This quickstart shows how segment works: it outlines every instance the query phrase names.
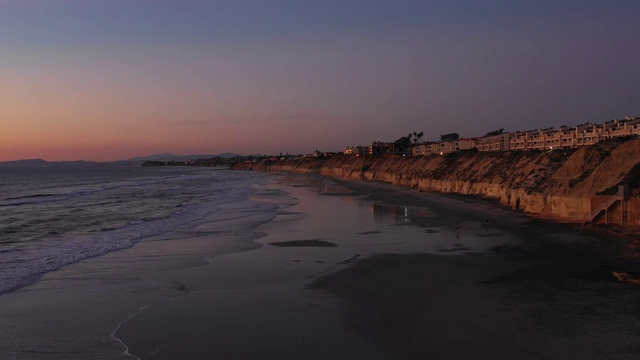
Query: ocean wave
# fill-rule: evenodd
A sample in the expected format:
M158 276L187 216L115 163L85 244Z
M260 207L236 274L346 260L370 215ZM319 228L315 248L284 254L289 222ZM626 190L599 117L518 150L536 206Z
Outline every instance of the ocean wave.
M58 202L67 200L77 197L84 197L94 195L98 193L117 190L120 189L135 188L159 184L176 179L186 180L193 179L197 179L198 177L165 176L160 178L122 181L114 184L106 185L99 183L84 183L73 185L59 186L52 186L52 189L57 189L56 192L39 193L29 194L7 197L0 203L0 207L20 206L53 202Z
M101 256L112 251L126 249L147 238L180 229L190 229L206 223L208 229L219 227L216 231L244 231L272 219L275 215L276 209L272 204L248 201L251 185L257 182L255 177L233 175L233 181L226 181L210 174L199 174L189 177L165 177L156 181L122 181L110 188L123 189L123 185L147 184L139 191L152 197L140 196L121 206L155 209L161 202L169 213L164 215L160 212L151 213L137 212L134 216L142 216L123 222L119 225L106 223L100 219L88 219L86 228L77 229L77 216L72 214L73 206L56 207L46 220L40 219L35 220L46 225L37 236L25 237L25 241L6 247L8 243L0 243L0 293L8 292L33 283L43 274L91 257ZM87 209L112 201L99 197L82 205ZM162 181L181 181L184 187L168 186ZM166 188L178 193L164 198ZM12 227L4 230L13 231Z
M54 194L50 194L46 193L47 194L33 194L25 195L14 197L7 197L6 200L15 200L32 198L36 198L45 197L54 196Z

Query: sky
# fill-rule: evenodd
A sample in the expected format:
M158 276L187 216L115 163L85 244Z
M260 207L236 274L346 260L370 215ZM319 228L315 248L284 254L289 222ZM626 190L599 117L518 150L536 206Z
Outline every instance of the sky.
M510 131L575 125L640 115L640 0L621 0L245 0L0 0L0 161L24 159L113 161L159 153L192 154L214 154L228 152L243 154L311 153L315 150L340 151L346 146L364 145L376 141L393 141L408 133L424 131L424 140L438 140L441 135L457 131L462 137L475 137L500 128Z

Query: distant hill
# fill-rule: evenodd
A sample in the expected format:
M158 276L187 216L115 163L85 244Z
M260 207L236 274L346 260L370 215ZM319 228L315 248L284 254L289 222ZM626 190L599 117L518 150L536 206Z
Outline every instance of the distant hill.
M163 153L165 154L157 154L145 156L130 158L132 159L122 160L123 161L130 161L134 162L145 161L165 161L174 159L178 157L180 157L180 155L173 154L167 153Z
M184 161L200 159L207 159L215 157L228 158L232 158L240 155L229 153L223 153L215 155L179 155L167 153L162 154L157 154L141 157L135 157L124 161L133 162L156 161Z
M48 164L48 162L42 159L26 159L24 160L18 160L14 161L0 162L0 166L43 166Z
M243 156L238 154L232 153L222 153L217 155L218 156L220 156L222 158L232 158L240 156Z
M136 164L140 164L146 161L183 161L203 159L208 159L216 157L226 158L233 158L241 155L230 153L223 153L215 155L179 155L166 153L164 154L158 154L141 157L136 157L131 159L111 162L97 162L80 160L76 161L47 161L43 159L29 159L1 162L0 163L0 167L28 167L51 166L79 166L77 165L84 166L102 164L127 164L131 165Z
M81 160L75 161L67 161L51 162L41 159L27 159L23 160L18 160L14 161L0 162L0 167L30 167L53 166L67 166L74 165L72 166L83 165L94 165L101 164L97 162L85 161Z

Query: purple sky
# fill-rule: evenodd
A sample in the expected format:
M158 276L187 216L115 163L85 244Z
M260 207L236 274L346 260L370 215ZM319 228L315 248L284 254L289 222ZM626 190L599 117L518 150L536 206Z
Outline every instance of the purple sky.
M593 122L640 115L640 1L540 0L433 1L265 0L194 1L188 0L0 0L0 161L27 158L44 158L48 160L116 160L155 153L212 154L223 152L250 153L308 153L316 149L331 151L374 141L392 141L412 131L424 131L426 140L436 140L443 133L456 132L466 138L501 128L511 131Z

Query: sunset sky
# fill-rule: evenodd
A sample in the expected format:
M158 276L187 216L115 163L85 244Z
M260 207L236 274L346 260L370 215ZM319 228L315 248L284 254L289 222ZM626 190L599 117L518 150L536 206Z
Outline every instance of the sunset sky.
M437 140L442 133L457 132L464 137L480 136L499 127L511 131L594 122L640 115L640 1L634 0L425 0L421 1L379 0L0 0L0 161L32 158L110 161L158 153L194 154L239 153L308 153L314 150L338 151L349 145L394 140L412 131L424 131L426 140Z

